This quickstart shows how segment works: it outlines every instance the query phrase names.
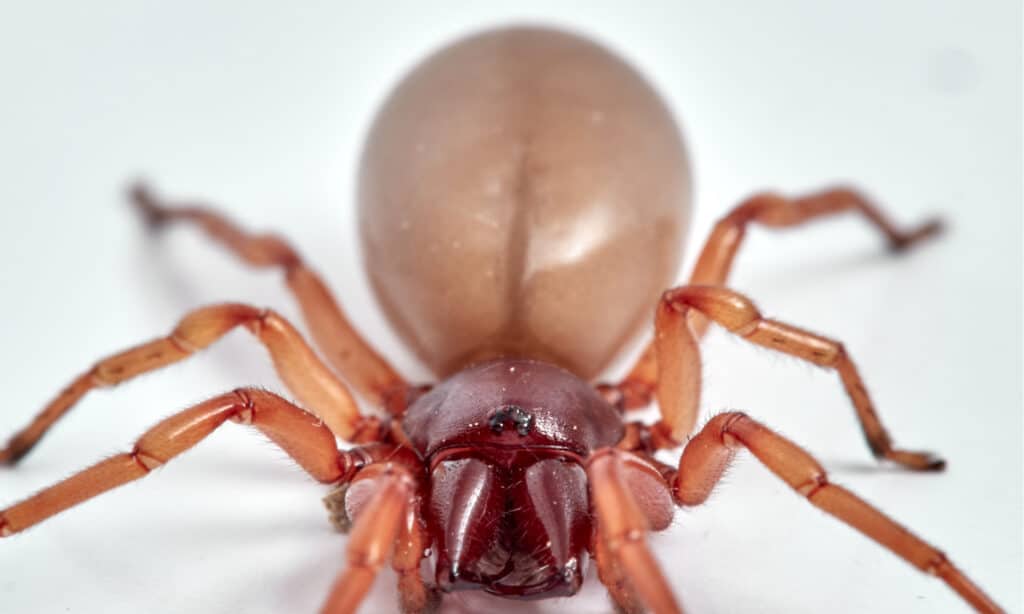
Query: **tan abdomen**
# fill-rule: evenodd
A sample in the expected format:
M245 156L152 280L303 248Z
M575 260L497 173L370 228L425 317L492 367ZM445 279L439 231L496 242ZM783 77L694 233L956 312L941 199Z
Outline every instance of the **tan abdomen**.
M446 47L415 68L390 95L371 128L362 160L359 201L364 256L373 287L393 324L428 366L442 377L480 359L501 355L539 358L557 363L587 379L595 376L642 324L651 322L658 294L673 282L690 213L691 183L687 156L676 125L662 101L638 73L604 49L579 37L548 29L516 28L487 32Z

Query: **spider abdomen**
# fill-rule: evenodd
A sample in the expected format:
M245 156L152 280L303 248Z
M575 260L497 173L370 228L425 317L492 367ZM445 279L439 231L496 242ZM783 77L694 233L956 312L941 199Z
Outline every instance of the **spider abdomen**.
M361 165L359 195L360 234L369 278L387 316L405 341L435 373L445 377L478 360L502 356L529 356L558 364L585 378L595 377L650 318L652 304L674 278L690 216L691 181L688 157L678 128L663 100L637 71L610 51L582 37L546 28L516 27L489 31L464 39L431 55L401 81L386 100L368 134Z

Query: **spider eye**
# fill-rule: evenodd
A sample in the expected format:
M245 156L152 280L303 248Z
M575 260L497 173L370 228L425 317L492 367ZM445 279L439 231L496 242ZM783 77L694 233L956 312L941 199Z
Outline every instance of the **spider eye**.
M533 425L534 419L533 415L518 405L511 405L499 409L492 414L488 423L491 430L496 433L502 433L507 425L511 425L521 437L529 435Z

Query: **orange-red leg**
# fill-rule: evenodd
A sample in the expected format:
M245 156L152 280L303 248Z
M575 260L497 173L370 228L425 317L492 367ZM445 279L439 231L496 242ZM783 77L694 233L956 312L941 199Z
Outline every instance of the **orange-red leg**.
M743 201L717 223L702 249L690 278L690 284L724 286L749 224L755 223L772 228L788 228L840 213L857 212L886 237L890 250L901 251L938 233L942 228L940 220L932 220L907 230L902 230L890 221L875 204L858 192L847 188L832 188L801 197L789 198L770 193L757 194ZM694 314L691 319L698 333L702 335L709 322L699 314Z
M316 273L307 267L297 252L281 238L271 234L256 235L247 233L221 215L204 206L186 205L169 205L162 202L142 185L133 188L130 196L151 224L158 227L171 222L184 221L199 225L210 237L219 242L248 264L257 267L280 267L285 273L286 283L298 301L316 344L325 354L328 360L356 390L374 404L399 412L404 409L408 386L389 363L374 350L351 325L330 291Z
M944 468L944 461L928 453L912 452L896 449L881 422L856 367L841 343L778 321L764 318L748 298L732 290L713 286L684 286L666 291L657 310L655 349L657 370L656 395L664 421L654 431L679 443L691 432L696 421L700 395L700 357L696 337L687 322L687 315L694 311L701 313L728 330L758 345L786 353L837 372L855 409L869 447L877 458L889 460L915 470L936 470ZM638 365L638 369L648 369L647 365Z
M596 566L599 580L606 587L617 614L643 614L645 610L635 592L629 584L619 564L609 550L608 545L599 532L595 531L591 548L592 556Z
M272 393L254 389L241 389L203 402L162 421L139 438L131 452L117 455L103 461L0 512L0 537L21 531L67 509L123 484L143 477L156 468L195 445L229 419L256 427L278 445L313 477L324 484L336 481L343 475L333 434L315 417Z
M43 409L31 423L14 436L0 452L0 463L13 464L29 452L54 423L64 415L90 390L100 387L110 387L141 374L175 363L212 344L236 327L242 326L251 332L268 350L279 374L290 389L309 410L325 421L335 434L346 440L373 440L379 437L380 426L378 418L362 416L346 385L325 366L290 323L274 312L239 304L223 304L198 309L186 315L170 335L127 350L102 360L76 379Z
M743 201L717 223L704 245L690 278L690 285L725 286L736 256L744 238L749 224L756 223L773 228L788 228L840 213L855 212L860 214L886 237L891 251L901 251L939 233L942 228L941 221L933 219L907 230L901 230L886 217L878 207L860 193L847 188L833 188L800 197L789 198L770 193L757 194ZM619 403L626 410L645 407L651 402L657 380L657 361L654 343L647 347L631 373L625 380L614 386L602 386L603 390L612 402ZM688 319L699 340L710 323L709 318L698 312L691 312Z
M336 581L320 614L350 614L355 612L369 590L379 570L396 551L396 545L401 541L402 566L409 565L414 554L410 549L413 545L406 541L411 537L407 532L409 517L414 511L415 481L402 469L389 464L375 464L360 472L353 482L352 489L356 488L358 482L370 480L370 484L359 484L359 488L368 488L374 493L365 506L356 516L346 550L347 567Z
M410 506L400 531L392 561L392 567L398 577L398 589L402 614L434 614L440 608L441 594L435 588L427 586L422 577L420 567L431 541L426 528L415 506Z
M634 495L629 479L638 466L646 465L627 452L607 448L595 452L588 461L587 470L591 493L591 506L594 511L599 540L605 541L597 550L600 557L614 559L603 564L605 574L601 579L608 587L613 600L621 607L636 607L630 591L630 587L645 605L656 614L681 614L682 610L676 601L669 585L646 543L646 533L652 529L650 520ZM623 578L629 587L623 585Z
M682 505L696 505L704 502L741 445L745 447L769 469L816 506L846 523L877 542L919 569L942 579L978 612L994 614L1004 611L948 560L945 554L922 540L849 491L829 482L826 472L815 459L798 446L740 412L728 412L715 417L692 439L683 451L674 488L676 500Z

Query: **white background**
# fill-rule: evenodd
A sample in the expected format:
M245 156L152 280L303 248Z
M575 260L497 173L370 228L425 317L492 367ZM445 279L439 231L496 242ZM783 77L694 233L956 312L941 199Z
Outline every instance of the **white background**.
M7 3L0 11L0 275L2 287L0 436L19 427L74 375L101 356L161 334L191 307L229 299L268 305L297 320L298 312L274 273L252 273L186 229L151 243L123 201L127 180L146 175L167 195L204 197L253 229L277 229L292 239L338 292L356 323L409 375L426 377L378 314L360 267L353 222L353 174L364 131L387 88L424 53L470 30L524 18L568 26L600 38L642 68L677 111L694 154L698 205L687 248L689 264L713 220L744 196L762 187L797 193L842 180L865 187L902 223L940 212L950 224L949 235L903 258L887 258L879 237L854 218L785 233L752 231L732 280L769 314L845 340L898 444L941 452L951 463L944 474L916 475L873 464L836 377L714 332L706 341L705 411L741 407L806 446L846 485L938 545L1010 611L1021 612L1021 6L1008 2L919 2L649 3L518 2L515 10L474 3L377 3L373 9L323 2L289 10L284 4L179 2ZM0 544L0 609L4 612L280 613L316 611L341 567L345 538L330 532L315 485L261 437L231 424L153 476L115 491ZM690 614L784 612L961 612L967 610L947 588L807 504L744 454L708 506L679 513L672 529L652 542ZM258 346L238 332L210 351L170 370L88 397L16 470L0 470L0 505L11 503L130 443L156 420L207 396L247 383L282 391ZM525 604L450 598L450 612L609 612L602 588L594 580L572 601ZM393 575L385 571L362 612L392 612L395 607Z

